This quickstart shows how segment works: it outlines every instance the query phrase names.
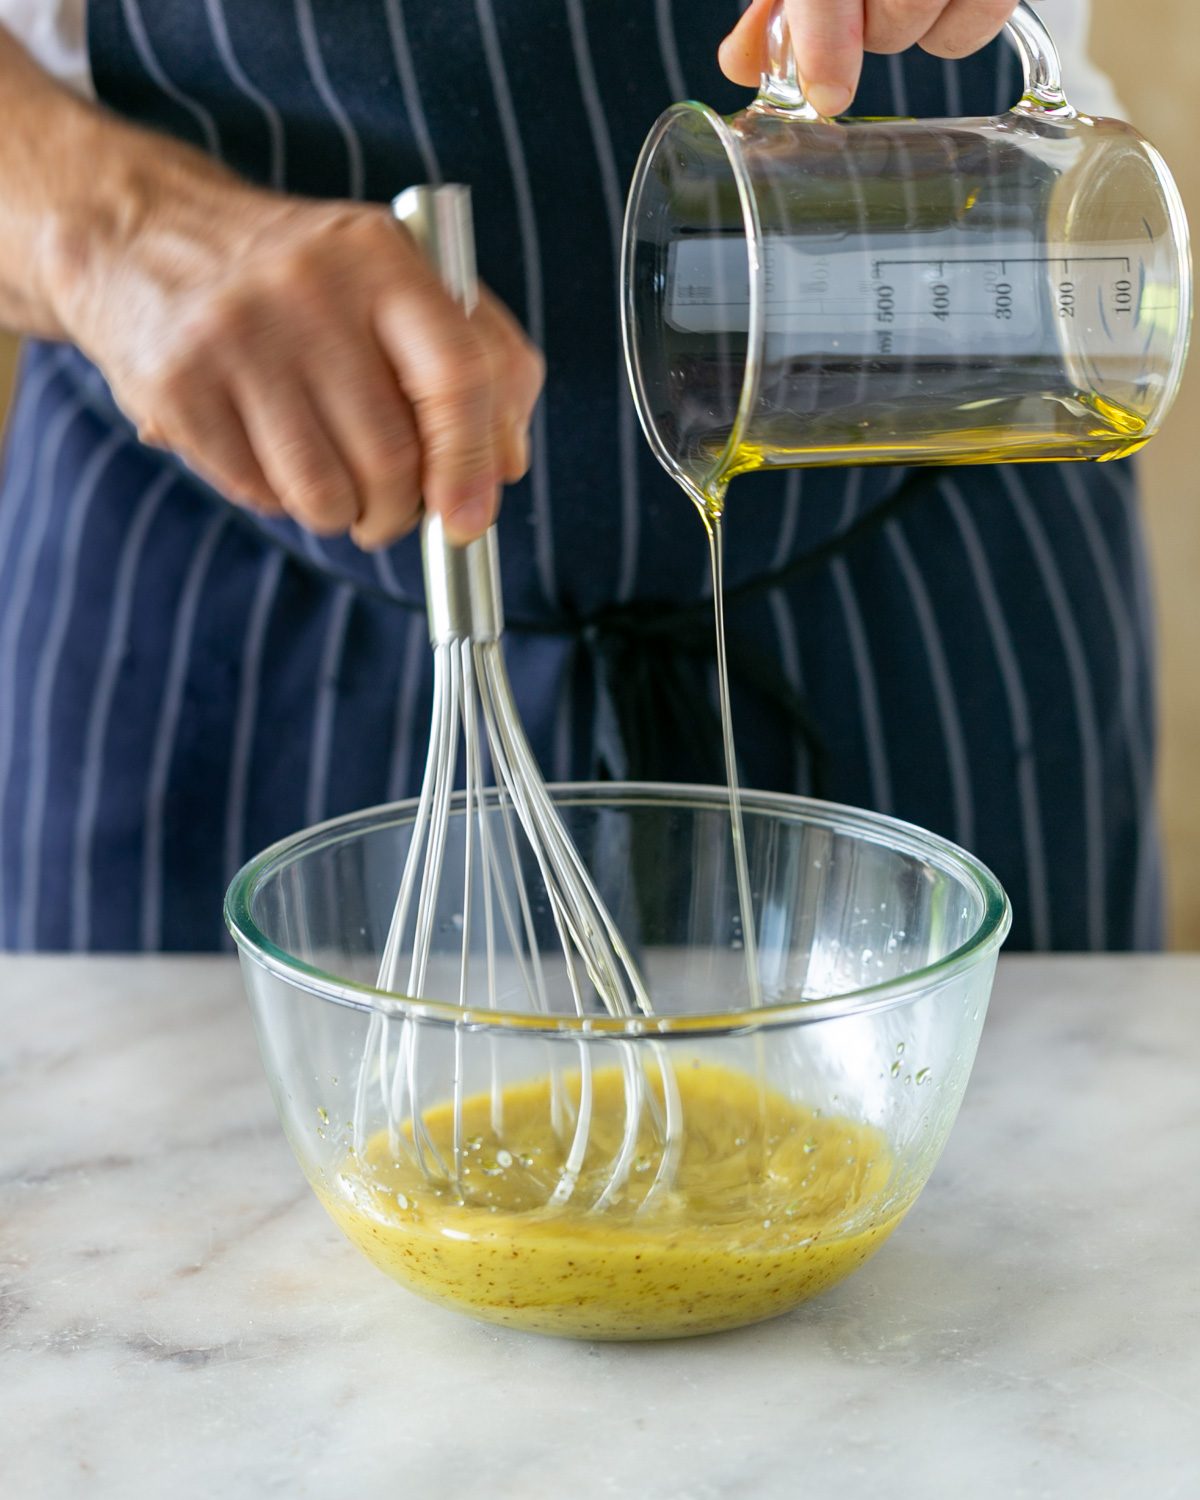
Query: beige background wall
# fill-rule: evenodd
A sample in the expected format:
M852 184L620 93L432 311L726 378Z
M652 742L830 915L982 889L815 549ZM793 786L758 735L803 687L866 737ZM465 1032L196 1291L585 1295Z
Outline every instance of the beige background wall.
M1184 391L1167 427L1143 455L1143 473L1158 592L1163 670L1162 713L1164 744L1160 784L1170 873L1173 944L1178 947L1200 949L1200 793L1193 778L1200 769L1200 531L1200 471L1192 438L1200 429L1200 356L1193 359ZM1162 149L1178 176L1193 223L1200 227L1200 150L1196 146L1200 118L1200 9L1195 0L1141 0L1135 8L1125 0L1094 0L1093 53L1115 80L1129 117ZM0 334L0 410L7 396L14 349ZM1046 0L1045 12L1052 26L1056 0Z

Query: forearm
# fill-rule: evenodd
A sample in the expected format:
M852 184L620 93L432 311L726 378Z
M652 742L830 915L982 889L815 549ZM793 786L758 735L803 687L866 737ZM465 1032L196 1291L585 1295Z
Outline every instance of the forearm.
M229 175L199 154L130 126L81 99L54 81L0 24L0 96L4 125L0 133L0 325L16 332L57 339L77 338L70 307L86 279L87 264L107 247L131 243L150 203L175 183L181 207L197 198L197 187L209 178L231 182Z

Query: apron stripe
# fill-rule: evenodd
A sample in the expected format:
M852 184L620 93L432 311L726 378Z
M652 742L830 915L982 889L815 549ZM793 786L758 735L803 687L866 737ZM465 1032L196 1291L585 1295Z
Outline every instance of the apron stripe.
M993 105L993 113L997 115L1007 113L1017 101L1021 90L1016 82L1017 60L1013 48L1003 39L995 51L997 64L995 76L995 91Z
M260 110L267 128L270 145L269 181L272 187L282 191L286 181L286 147L283 121L278 109L247 76L234 51L224 10L224 0L204 0L210 27L222 66L235 88Z
M901 54L892 54L887 57L887 68L891 86L895 114L902 117L909 116L910 110L903 58Z
M23 683L18 669L22 658L21 639L36 623L30 611L35 575L56 515L52 479L63 458L63 442L72 427L80 423L85 411L81 396L61 406L40 436L38 462L28 509L28 525L15 551L15 578L7 599L8 609L0 621L0 700L6 707L0 718L0 801L6 832L6 844L16 843L18 822L25 798L16 792L13 759L18 722L25 728L28 709L21 703ZM0 909L5 915L3 942L17 942L18 912L15 888L10 889L6 880L10 859L15 869L16 858L7 847L0 862ZM27 659L35 659L33 641L24 648ZM18 811L16 818L9 813L10 802Z
M386 795L390 802L407 796L416 778L415 774L418 727L416 718L417 704L424 680L423 669L430 649L424 616L413 613L407 619L400 681L393 732L389 775ZM427 738L427 727L422 724L420 733Z
M118 429L96 446L79 474L78 484L66 514L58 572L54 585L49 619L34 675L30 722L30 772L24 812L21 889L18 897L17 941L20 948L33 947L36 937L47 786L52 751L51 710L71 614L76 605L77 581L82 539L101 481L119 450L128 443L125 434Z
M1064 651L1078 732L1084 820L1088 942L1091 948L1099 950L1106 948L1106 915L1102 754L1099 740L1093 690L1080 634L1060 569L1017 466L1007 466L998 471L1020 525L1027 538L1051 608Z
M390 40L407 116L423 163L427 184L441 185L443 176L430 132L408 38L401 0L383 0Z
M66 363L66 356L61 354L57 359L44 361L36 370L30 380L20 384L20 399L14 407L7 426L6 461L11 460L3 479L5 502L0 511L0 601L12 601L12 590L7 573L11 562L14 566L18 550L12 546L19 522L29 525L33 516L25 493L36 463L44 450L33 434L41 436L43 407L48 390Z
M146 72L162 93L187 112L196 123L202 133L205 149L219 160L222 156L220 138L216 123L209 111L196 100L177 86L163 69L151 44L140 9L139 0L121 0L121 7L132 43Z
M905 537L900 522L893 520L886 525L884 532L908 589L926 658L938 712L938 717L949 770L955 841L968 849L974 845L975 822L969 762L957 700L942 638L933 609L928 588L916 558Z
M322 821L326 815L335 717L338 699L339 677L350 613L354 603L354 593L348 586L341 586L334 596L320 662L310 746L309 772L305 802L305 820L310 824Z
M655 0L655 19L660 57L667 80L668 87L673 101L682 101L689 97L680 60L675 32L671 0Z
M70 927L70 947L76 951L88 950L92 942L92 879L93 845L104 771L104 751L119 672L130 639L135 585L148 532L178 478L169 470L163 470L151 481L134 509L128 531L123 541L114 580L113 601L101 663L86 719L80 793L73 839Z
M364 195L365 174L362 144L352 121L333 88L326 68L312 12L311 0L295 0L296 20L307 70L321 100L343 139L347 157L348 197L360 201Z
M947 476L938 484L964 546L975 589L985 619L1002 681L1009 715L1016 771L1018 802L1026 854L1025 891L1033 950L1042 952L1050 948L1052 935L1046 865L1037 777L1037 753L1033 737L1029 703L1012 635L1003 611L978 528L955 480Z
M545 344L545 316L542 257L528 166L506 71L491 0L475 0L478 22L513 185L525 284L525 320L530 338L539 348ZM548 473L549 463L546 404L544 395L535 410L531 435L532 464L531 485L535 521L534 552L543 595L550 605L558 601L558 587L555 572L554 536Z
M1157 649L1156 626L1150 569L1145 537L1138 520L1137 497L1126 465L1104 464L1100 473L1118 499L1123 522L1122 553L1127 558L1131 574L1130 606L1137 616L1130 615L1131 631L1138 645L1138 710L1134 722L1144 743L1144 760L1147 770L1144 803L1139 800L1139 854L1135 890L1135 946L1149 951L1163 946L1163 884L1160 829L1155 813L1154 756L1158 708L1152 672L1146 666L1155 659Z
M958 69L951 60L942 59L942 82L945 95L947 116L953 118L960 117L962 113L960 78Z
M575 703L575 683L573 675L568 671L563 674L554 720L554 736L552 756L552 776L555 781L562 782L571 780L575 758L573 752L573 723Z
M775 571L783 567L793 554L799 517L804 470L794 469L788 472L780 515L780 524L774 553L771 562L771 569Z
M1149 876L1146 831L1153 821L1153 781L1149 747L1143 743L1138 704L1139 653L1133 621L1126 610L1112 558L1088 497L1074 470L1063 470L1064 483L1081 528L1114 635L1118 678L1118 715L1129 766L1133 803L1138 815L1133 830L1136 843L1134 894L1135 912L1145 906L1144 888Z
M844 558L836 557L829 567L836 596L843 616L858 695L862 730L865 742L873 808L881 812L890 812L893 806L892 787L875 675L865 629L847 564Z
M609 228L612 260L611 283L614 294L614 317L620 322L620 276L623 199L608 126L595 75L581 0L565 0L579 86L590 129L600 177L601 193ZM629 602L636 579L638 556L639 518L638 456L634 444L642 440L627 377L623 349L618 342L616 364L618 469L621 499L621 534L620 567L614 595L619 603Z
M799 698L803 698L805 690L800 656L799 635L785 590L775 589L768 595L768 605L774 626L781 667L786 681ZM807 794L811 794L808 760L803 741L797 734L793 739L794 778L796 789Z
M163 908L164 825L170 770L181 719L192 642L201 592L222 535L230 523L228 513L221 511L212 517L194 554L183 583L173 628L166 680L160 704L144 804L141 897L140 947L155 952L162 948Z
M236 713L225 818L224 861L227 879L231 879L249 855L245 847L246 805L251 763L255 746L255 731L261 694L264 647L285 561L285 553L275 550L264 554L254 595L241 657L241 676Z

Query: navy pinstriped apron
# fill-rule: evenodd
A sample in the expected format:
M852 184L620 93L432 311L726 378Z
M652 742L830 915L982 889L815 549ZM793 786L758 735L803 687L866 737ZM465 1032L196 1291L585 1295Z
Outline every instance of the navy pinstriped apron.
M547 352L550 378L533 433L534 473L508 494L500 523L512 679L535 748L550 777L633 776L721 780L712 691L711 617L703 530L636 430L618 349L616 248L625 186L644 132L667 101L689 95L735 109L746 97L718 77L714 47L738 12L734 0L495 0L433 5L407 0L90 0L89 41L98 95L116 111L205 148L254 180L301 193L385 200L412 181L460 180L473 185L480 271ZM69 348L29 345L7 442L0 515L0 939L17 948L203 949L219 944L224 882L248 854L308 822L414 791L430 713L430 673L415 540L373 557L234 510L168 457L139 446L96 371ZM988 469L822 471L756 476L734 486L729 513L730 639L739 752L747 785L802 790L895 813L960 840L992 865L1014 898L1014 947L1139 948L1159 942L1161 904L1152 802L1153 718L1149 609L1131 470L1112 464ZM924 56L869 60L858 107L863 114L985 114L1012 102L1018 74L1000 44L959 65Z

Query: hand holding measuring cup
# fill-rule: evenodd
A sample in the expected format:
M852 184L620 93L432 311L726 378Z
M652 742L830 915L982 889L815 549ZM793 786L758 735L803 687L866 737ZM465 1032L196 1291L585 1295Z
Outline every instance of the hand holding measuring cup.
M1018 0L785 0L784 8L800 78L811 103L823 116L838 116L848 108L858 87L864 52L897 53L914 45L943 58L960 58L980 49L996 37L1014 10ZM766 34L776 0L754 0L720 48L720 65L731 80L751 87L757 83L766 49Z
M1177 392L1191 325L1191 269L1186 218L1171 173L1154 148L1125 122L1080 116L1065 95L1057 51L1042 21L1026 3L1016 6L1005 29L1023 64L1024 90L1011 109L994 117L945 120L829 120L805 94L779 0L771 10L758 97L728 119L695 101L675 105L659 117L642 151L630 192L622 260L624 345L639 416L658 458L700 504L719 507L730 478L765 467L846 464L976 463L1122 457L1156 433Z

